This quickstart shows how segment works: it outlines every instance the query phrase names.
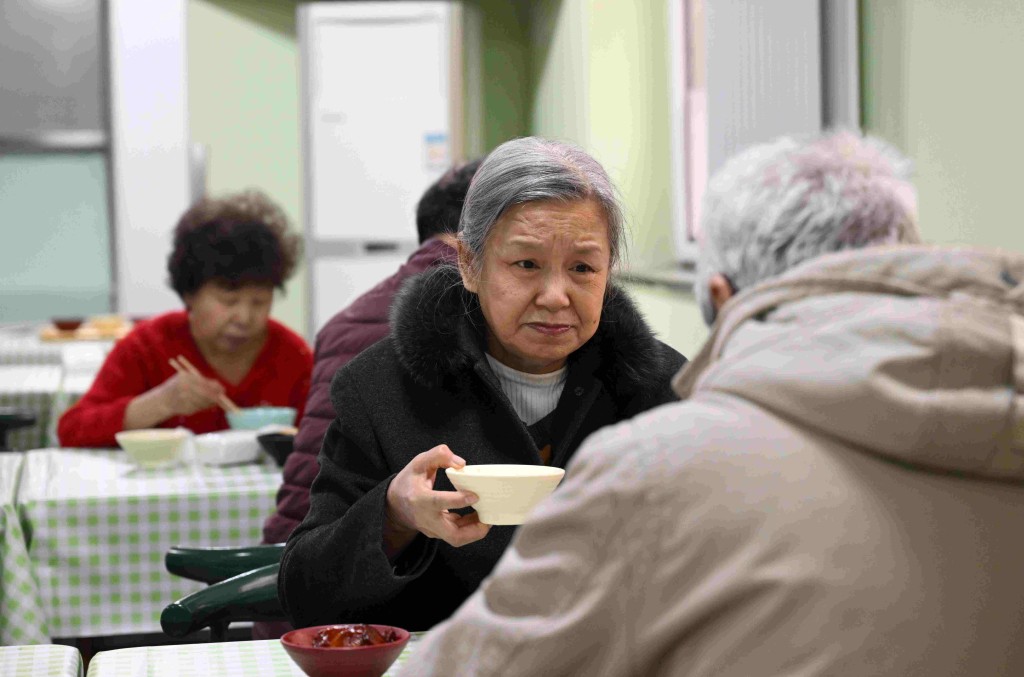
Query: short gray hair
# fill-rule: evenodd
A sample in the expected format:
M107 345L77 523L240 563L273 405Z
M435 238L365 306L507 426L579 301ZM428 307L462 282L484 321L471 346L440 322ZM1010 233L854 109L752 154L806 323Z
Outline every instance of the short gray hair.
M696 293L707 324L712 324L715 314L708 292L708 282L715 273L725 274L736 290L746 289L824 253L875 245L921 242L914 211L910 161L891 146L879 140L845 130L806 139L787 137L749 148L728 161L709 183L703 202Z
M572 144L535 137L524 137L505 142L489 153L474 177L466 197L459 224L459 239L471 252L474 260L479 261L494 225L508 208L518 204L547 200L570 201L595 199L603 208L608 224L608 233L612 265L618 261L624 237L622 209L612 183L602 166L586 152Z

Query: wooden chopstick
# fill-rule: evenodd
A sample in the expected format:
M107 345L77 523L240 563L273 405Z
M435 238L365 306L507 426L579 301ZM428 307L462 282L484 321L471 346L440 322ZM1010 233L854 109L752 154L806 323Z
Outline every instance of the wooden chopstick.
M182 355L178 355L177 358L170 358L169 362L172 367L180 373L189 373L193 375L205 378L197 368L186 358ZM241 409L225 394L221 394L218 400L218 404L227 411L232 412L237 412Z

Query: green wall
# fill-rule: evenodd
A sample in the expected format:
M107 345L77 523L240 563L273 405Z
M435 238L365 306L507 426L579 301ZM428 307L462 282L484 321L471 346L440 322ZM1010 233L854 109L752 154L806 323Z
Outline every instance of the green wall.
M527 4L520 2L494 2L490 0L465 0L466 32L471 24L479 27L479 34L476 40L467 40L463 66L467 73L475 69L479 76L479 92L469 91L471 80L467 77L465 83L466 122L467 158L482 155L507 140L528 134L530 78L529 67L529 42ZM479 121L479 128L474 128L474 115Z
M1015 198L1024 180L1020 159L1024 154L1024 134L1020 133L1024 112L1024 88L1020 88L1020 65L1024 60L1024 3L1019 0L900 0L861 0L864 125L867 130L893 142L915 161L922 233L928 240L939 243L964 243L1024 250L1024 228L1020 227L1019 206Z
M263 190L284 209L298 233L302 230L302 195L300 179L300 143L298 77L298 55L294 15L296 2L285 0L264 3L222 0L190 0L188 7L188 81L190 134L194 142L208 145L208 192L214 196L254 187ZM305 272L302 266L275 302L273 316L301 334L306 334Z
M586 58L587 0L538 0L531 4L529 23L530 113L529 134L573 142L587 149L590 139L589 112L587 106L587 95L590 84L589 64Z

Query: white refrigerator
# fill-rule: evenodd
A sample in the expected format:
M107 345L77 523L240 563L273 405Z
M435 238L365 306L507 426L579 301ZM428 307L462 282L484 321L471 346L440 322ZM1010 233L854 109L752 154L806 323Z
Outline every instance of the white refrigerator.
M308 278L309 333L311 337L336 312L396 270L416 247L415 206L423 191L447 169L460 148L461 84L460 6L454 2L405 1L397 2L319 2L300 5L297 11L301 58L304 177L304 223Z

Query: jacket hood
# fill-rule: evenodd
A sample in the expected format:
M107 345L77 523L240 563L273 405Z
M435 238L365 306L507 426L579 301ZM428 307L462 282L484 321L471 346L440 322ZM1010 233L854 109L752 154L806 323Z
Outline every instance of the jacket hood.
M414 380L427 387L438 387L445 379L471 369L483 354L485 322L475 295L465 289L458 269L452 265L439 265L406 281L391 308L392 335L399 362ZM614 383L616 392L626 396L664 386L660 345L628 296L620 289L611 284L596 334L569 358L570 364L581 359L593 360L595 375L605 383Z
M1024 256L992 250L919 246L902 246L861 250L824 256L738 295L725 306L701 353L676 377L673 386L682 398L721 393L747 400L795 424L902 464L1005 481L1024 481L1024 277Z

